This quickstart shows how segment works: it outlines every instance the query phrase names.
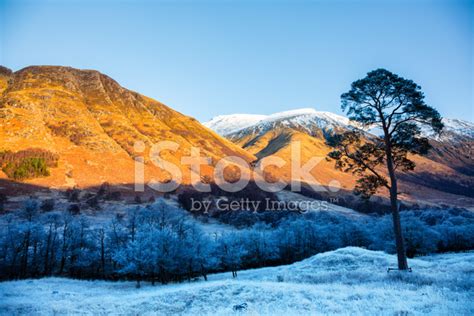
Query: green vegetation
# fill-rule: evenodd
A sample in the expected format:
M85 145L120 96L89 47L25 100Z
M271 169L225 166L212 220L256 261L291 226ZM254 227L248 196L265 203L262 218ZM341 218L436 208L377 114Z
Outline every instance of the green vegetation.
M8 163L2 170L6 173L8 177L17 180L21 180L29 178L33 178L43 176L49 176L50 174L47 168L46 162L44 158L27 158L16 164L14 163Z
M10 178L17 180L21 180L45 176L49 176L50 174L48 167L57 167L58 156L50 152L38 149L27 149L18 152L4 151L0 153L0 166L3 172Z

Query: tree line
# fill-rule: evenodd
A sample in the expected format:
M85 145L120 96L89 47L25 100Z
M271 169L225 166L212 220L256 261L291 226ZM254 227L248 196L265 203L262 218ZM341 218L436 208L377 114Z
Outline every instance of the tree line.
M134 206L110 216L106 219L59 211L42 212L36 200L29 200L21 211L2 216L0 223L2 227L0 238L0 278L4 280L50 276L60 276L85 279L130 280L166 283L202 278L207 279L208 273L230 271L235 278L240 269L287 264L306 258L318 253L348 246L356 246L385 251L392 253L396 252L390 216L353 218L330 212L307 213L281 217L253 214L257 219L261 216L267 220L255 221L249 226L237 225L244 213L237 213L228 223L235 224L241 228L224 225L214 233L184 210L162 199L154 203L147 206ZM408 256L412 256L444 251L458 251L474 249L474 216L470 212L460 210L401 212Z

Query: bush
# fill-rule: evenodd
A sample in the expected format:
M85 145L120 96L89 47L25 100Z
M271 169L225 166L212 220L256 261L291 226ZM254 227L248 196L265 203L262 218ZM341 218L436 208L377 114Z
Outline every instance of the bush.
M8 200L6 195L2 193L0 193L0 213L3 213L5 211L4 206L7 201Z
M205 278L208 272L232 271L235 277L238 269L253 268L285 264L304 259L318 253L348 246L357 246L395 253L391 215L375 217L347 215L328 211L302 213L266 212L261 213L229 212L218 219L226 218L231 224L240 225L245 229L226 229L212 236L187 213L162 199L146 206L132 205L108 218L102 218L89 224L86 215L72 216L80 213L80 204L69 205L69 214L62 212L39 213L37 200L29 199L20 211L5 216L0 233L0 279L37 277L55 275L79 278L132 279L164 282L188 280L201 276ZM442 211L401 211L401 218L404 231L408 255L413 256L436 252L474 249L474 214L464 210ZM348 262L365 259L353 257Z
M73 215L77 215L80 214L80 208L79 204L70 204L68 208L68 212Z
M23 218L29 220L27 221L32 221L34 217L38 214L39 209L39 205L36 199L32 198L29 198L25 203L23 209L20 213Z
M413 216L407 216L402 219L402 224L406 248L406 252L408 257L413 257L417 255L424 255L436 252L438 243L440 239L440 234L435 231L424 223L420 219Z
M135 195L134 199L134 203L137 204L142 204L142 199L140 195Z
M66 122L62 122L58 125L48 125L48 127L52 132L56 136L65 137L69 139L74 144L79 146L85 143L85 141L88 137L92 136L92 133L86 130L77 127Z
M58 156L50 152L39 149L28 149L16 152L6 151L0 152L0 165L5 174L10 178L17 180L21 180L44 176L49 176L49 172L48 167L57 167Z
M87 205L92 208L99 209L100 209L100 205L99 196L97 193L97 195L93 195L89 197L86 201Z
M107 193L104 198L106 200L117 201L121 200L122 196L120 191L112 191Z
M66 194L67 199L71 202L75 202L79 201L79 197L81 192L79 189L75 188L71 189L68 189L65 194Z
M42 202L40 207L43 212L49 212L53 210L54 210L55 204L55 200L53 199L47 199L43 201Z
M42 158L27 158L16 164L14 163L9 163L2 169L8 177L17 180L21 180L29 178L33 178L43 176L49 176L49 172L47 168L45 160Z

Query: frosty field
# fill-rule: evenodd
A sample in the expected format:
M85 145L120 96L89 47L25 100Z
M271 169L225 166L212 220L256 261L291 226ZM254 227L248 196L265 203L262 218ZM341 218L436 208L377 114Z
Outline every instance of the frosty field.
M208 282L202 280L175 284L154 286L143 282L141 288L135 289L135 282L83 281L59 278L49 278L34 280L0 282L0 313L5 315L29 314L113 314L206 315L241 314L256 315L355 314L410 315L424 314L437 315L474 315L474 252L425 256L408 261L414 272L403 274L395 272L386 273L387 267L396 267L396 257L384 253L351 247L316 255L308 259L291 265L240 271L236 279L232 279L231 273L210 274ZM247 303L246 311L234 311L232 306Z

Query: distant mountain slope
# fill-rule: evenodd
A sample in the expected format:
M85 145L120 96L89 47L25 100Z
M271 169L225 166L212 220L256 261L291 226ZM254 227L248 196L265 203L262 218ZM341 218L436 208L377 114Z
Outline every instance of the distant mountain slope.
M251 116L255 121L252 125L250 119L239 125L240 118L246 115L233 116L235 115L220 116L220 120L213 120L204 124L220 132L225 131L224 136L260 159L272 155L282 158L288 162L283 168L272 168L273 176L289 178L290 170L291 144L295 141L300 141L301 147L301 159L303 163L314 157L325 157L333 149L326 143L332 136L357 127L357 123L349 121L346 117L327 112L317 111L313 109L301 109L268 115L257 121L255 116ZM430 199L436 204L442 201L461 201L459 205L472 204L474 195L471 191L474 184L474 162L472 154L472 150L474 143L474 124L466 121L450 119L442 119L446 127L440 136L434 135L426 129L421 130L429 139L434 148L427 157L413 157L417 165L416 173L402 174L401 192L404 199L414 201ZM339 181L344 189L351 190L355 183L353 176L334 170L334 164L324 159L314 168L312 173L321 184L329 184L333 180ZM233 129L223 129L223 125L241 127ZM367 131L369 136L376 133L376 129ZM463 195L462 199L451 194ZM470 197L466 203L465 196Z
M185 170L189 168L181 164L180 159L183 155L188 155L191 146L199 147L202 154L213 158L214 162L223 156L236 155L250 161L255 159L252 155L203 126L196 120L177 112L157 101L122 87L110 77L93 70L81 70L68 67L50 66L32 66L13 72L4 67L0 68L0 150L7 150L15 152L31 148L39 148L59 155L58 167L52 169L49 177L34 179L27 182L50 187L97 185L105 181L118 184L134 183L134 156L139 155L134 150L134 141L142 141L148 145L162 141L173 141L181 146L175 153L166 151L160 155ZM166 180L170 178L169 174L154 166L148 160L145 175L148 180L152 178ZM203 171L209 173L211 168Z

